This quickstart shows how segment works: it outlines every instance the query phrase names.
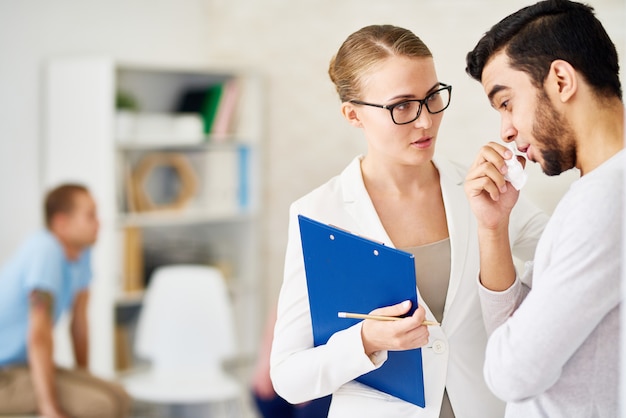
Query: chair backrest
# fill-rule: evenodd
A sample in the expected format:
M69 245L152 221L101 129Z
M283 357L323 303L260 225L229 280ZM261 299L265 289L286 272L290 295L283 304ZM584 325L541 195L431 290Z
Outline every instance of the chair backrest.
M145 295L137 326L135 350L138 356L151 360L153 368L166 370L203 372L220 368L223 360L236 354L234 323L231 303L224 279L219 270L213 267L197 265L172 265L158 268L153 274Z

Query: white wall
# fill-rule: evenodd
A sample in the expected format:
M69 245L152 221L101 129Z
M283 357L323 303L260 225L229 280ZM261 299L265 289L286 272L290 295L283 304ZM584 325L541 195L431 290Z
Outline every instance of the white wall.
M389 23L410 28L427 43L435 55L440 80L454 85L453 102L446 114L439 136L439 150L454 159L469 163L482 143L498 138L499 126L498 116L488 105L480 86L465 74L464 56L489 27L501 18L532 1L458 0L397 0L390 2L375 0L69 0L0 0L0 146L0 261L5 260L26 234L40 225L41 188L39 163L42 151L40 122L41 68L46 58L55 54L86 52L109 53L119 59L180 64L225 63L253 67L262 71L267 79L264 230L266 235L264 250L270 295L274 295L281 280L289 203L338 173L354 156L365 149L359 131L348 126L340 117L338 100L327 75L327 63L345 38L360 27L375 23ZM525 193L550 212L575 173L547 180L534 166ZM624 62L625 49L624 0L590 0L616 44Z

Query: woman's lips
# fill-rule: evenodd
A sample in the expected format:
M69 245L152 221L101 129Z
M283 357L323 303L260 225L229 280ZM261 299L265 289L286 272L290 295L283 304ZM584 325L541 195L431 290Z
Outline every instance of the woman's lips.
M428 136L425 136L415 141L410 144L418 148L428 148L432 144L432 140L433 138Z

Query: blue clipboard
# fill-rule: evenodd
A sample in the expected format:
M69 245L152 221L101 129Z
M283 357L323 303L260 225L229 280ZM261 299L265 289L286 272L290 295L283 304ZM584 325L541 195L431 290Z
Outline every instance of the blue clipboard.
M336 332L352 326L360 320L337 317L338 312L368 313L374 309L399 303L405 300L412 300L411 314L417 307L417 296L414 258L412 254L392 248L341 229L298 215L315 346L323 345ZM421 348L404 351L389 351L387 361L379 368L357 378L359 382L421 407L425 407L425 402Z

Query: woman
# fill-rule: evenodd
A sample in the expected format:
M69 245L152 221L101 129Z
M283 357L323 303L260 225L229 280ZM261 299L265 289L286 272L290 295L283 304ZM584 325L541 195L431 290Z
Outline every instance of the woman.
M283 398L295 403L333 394L329 417L500 417L505 406L488 391L482 376L486 338L477 291L479 260L475 221L467 203L462 186L465 170L444 160L433 158L438 130L450 99L451 87L438 80L431 52L418 37L406 29L385 25L365 27L349 36L330 63L329 73L341 100L341 112L350 124L363 130L367 145L367 154L356 158L341 174L292 204L283 284L281 290L271 361L271 375L276 390ZM335 334L325 345L314 348L297 214L340 227L414 254L420 307L412 316L396 322L366 320ZM422 347L426 408L421 408L354 381L357 377L383 365L388 350L404 350ZM548 217L525 201L517 206L511 222L512 250L521 260L530 259ZM411 307L400 304L375 310L376 314L399 316ZM421 324L424 319L438 321L442 326L427 328Z

